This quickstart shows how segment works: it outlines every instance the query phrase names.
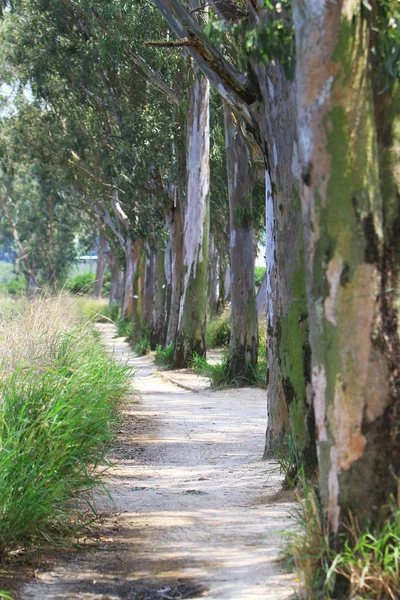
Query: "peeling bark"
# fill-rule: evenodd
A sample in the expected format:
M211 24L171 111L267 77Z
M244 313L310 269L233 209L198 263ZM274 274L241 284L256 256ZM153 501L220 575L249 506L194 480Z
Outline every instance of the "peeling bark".
M206 350L205 341L207 302L207 271L209 222L209 83L195 67L193 75L193 83L189 90L189 104L187 124L187 153L186 164L187 176L186 203L184 217L183 248L183 272L178 329L175 346L174 362L176 367L186 366L193 353L205 355Z
M111 270L111 284L109 300L109 305L115 303L120 305L122 299L123 293L123 272L118 262L113 253L111 249L108 257L110 270Z
M392 285L391 268L393 244L384 228L374 105L369 64L369 28L362 16L361 4L347 0L335 3L296 2L294 6L296 37L300 152L302 172L302 208L305 238L306 273L312 355L312 380L317 437L321 498L331 531L337 534L349 509L357 518L373 517L397 486L392 471L399 462L399 449L393 446L395 435L392 417L398 408L399 391L392 386L399 359L397 326L392 325L398 313L387 285Z

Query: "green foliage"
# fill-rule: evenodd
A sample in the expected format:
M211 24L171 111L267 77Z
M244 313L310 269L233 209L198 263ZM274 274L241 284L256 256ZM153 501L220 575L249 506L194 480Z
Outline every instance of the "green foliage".
M229 380L226 367L226 355L220 363L212 364L208 363L205 357L199 355L194 353L190 361L190 367L197 373L207 378L209 378L213 387L223 387L233 384Z
M132 320L128 319L121 318L116 321L117 331L118 338L119 337L131 338L132 330Z
M142 356L146 355L150 352L151 348L150 339L151 332L151 328L149 324L145 324L141 329L139 336L134 340L134 350L137 355Z
M266 271L266 267L262 266L256 266L255 269L255 286L258 287L260 286L264 278Z
M90 297L80 296L75 297L75 305L82 319L85 323L90 322L101 322L111 320L113 320L111 316L112 311L108 306L106 299L95 299Z
M86 295L93 294L94 288L95 278L95 274L91 273L82 273L84 274L79 274L74 277L67 282L67 290L71 293L75 295Z
M352 515L348 516L344 532L335 537L329 534L316 487L308 485L302 476L303 498L298 498L300 506L295 511L296 527L294 532L288 536L288 542L284 552L286 556L288 566L296 569L304 586L307 600L331 600L338 598L345 600L361 599L366 600L395 600L400 597L400 511L394 502L383 510L375 526L368 520L361 526Z
M26 294L27 286L25 277L20 276L10 280L5 284L4 288L8 293L9 295L14 296L22 295Z
M119 306L117 302L113 302L109 305L108 310L108 315L111 320L115 322L117 322L119 316L120 310Z
M238 378L230 379L228 373L228 351L226 350L222 358L221 362L213 363L209 363L205 357L194 354L189 363L191 368L196 372L205 377L210 379L211 385L213 387L238 386L249 385L262 388L266 388L266 373L264 365L266 369L266 363L259 363L255 369L249 366L250 371L248 377L244 378Z
M214 348L223 346L225 347L229 345L231 335L230 324L230 317L226 318L218 318L208 322L206 332L206 344L207 348Z
M52 349L49 367L44 367L34 361L19 365L11 372L2 372L0 384L0 556L16 548L45 543L55 543L78 526L82 514L76 512L77 505L102 478L98 468L113 437L117 419L116 410L128 387L129 370L112 361L88 328L83 328L59 335Z
M171 368L173 364L174 356L174 352L175 348L173 343L171 343L164 347L160 346L162 345L157 345L156 347L154 359L156 364L163 370L167 370Z
M363 0L363 7L371 26L371 51L374 56L373 61L373 65L377 74L377 83L381 94L387 91L400 76L400 3L396 0L383 0L370 4L368 0Z

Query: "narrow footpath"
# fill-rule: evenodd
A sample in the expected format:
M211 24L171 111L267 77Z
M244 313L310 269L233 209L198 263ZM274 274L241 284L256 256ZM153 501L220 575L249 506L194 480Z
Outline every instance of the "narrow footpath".
M150 357L136 358L123 338L114 338L114 327L108 324L99 326L104 341L116 358L134 365L138 370L133 380L134 396L124 407L118 439L110 457L113 465L105 481L111 496L103 495L96 500L96 509L105 514L95 539L87 541L85 548L62 556L50 570L37 572L34 582L24 585L21 600L149 600L187 598L205 598L215 600L287 600L293 597L293 576L286 573L278 558L284 532L292 526L291 512L294 504L279 499L280 477L276 462L261 462L265 425L265 390L247 389L212 391L195 375L177 372L168 374L176 381L184 382L185 390L157 373Z

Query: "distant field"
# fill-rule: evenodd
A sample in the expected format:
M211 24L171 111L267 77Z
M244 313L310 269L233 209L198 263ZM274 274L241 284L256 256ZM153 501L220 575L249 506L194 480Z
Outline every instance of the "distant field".
M12 263L8 263L4 261L0 261L0 283L4 283L3 284L7 283L12 279L16 278L16 274L14 273L13 272L13 265Z
M96 267L97 259L93 259L92 261L86 261L73 266L70 271L69 277L72 278L79 274L90 273L96 273ZM12 279L16 278L17 276L13 271L13 264L4 261L0 261L0 284L6 284Z

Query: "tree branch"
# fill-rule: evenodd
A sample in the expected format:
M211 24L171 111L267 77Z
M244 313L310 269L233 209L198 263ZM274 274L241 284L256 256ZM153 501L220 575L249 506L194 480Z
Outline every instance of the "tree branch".
M164 82L160 76L139 56L133 52L133 51L130 47L127 54L131 60L144 77L147 80L155 87L165 94L176 106L180 106L180 99L174 90Z
M179 39L187 38L189 42L188 51L197 63L202 72L206 75L212 84L225 100L236 109L239 113L248 123L252 125L252 118L248 106L257 100L257 91L253 89L246 76L227 61L222 54L212 43L192 14L179 0L152 0Z

